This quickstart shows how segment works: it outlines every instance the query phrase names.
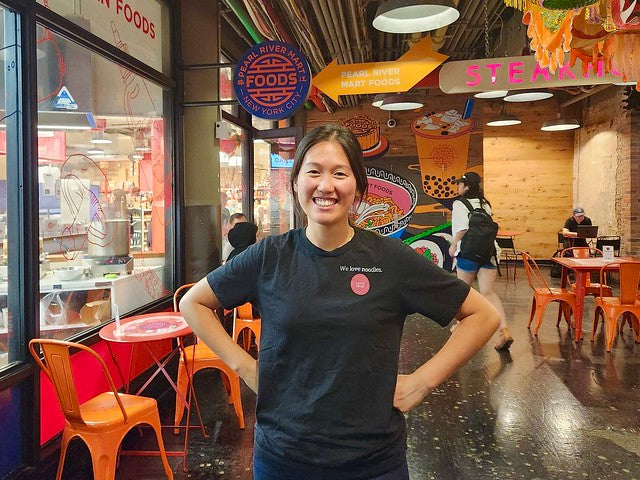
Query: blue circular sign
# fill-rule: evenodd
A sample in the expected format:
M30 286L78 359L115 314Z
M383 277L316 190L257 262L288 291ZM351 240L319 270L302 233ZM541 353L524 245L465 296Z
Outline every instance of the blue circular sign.
M306 101L311 85L311 73L307 60L298 49L288 44L277 41L262 42L246 51L237 63L234 76L234 89L237 99L244 109L253 115L266 119L277 120L289 117Z

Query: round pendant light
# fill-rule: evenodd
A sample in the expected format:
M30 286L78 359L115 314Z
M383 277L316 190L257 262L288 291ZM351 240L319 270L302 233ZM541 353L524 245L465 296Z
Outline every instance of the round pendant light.
M569 119L562 117L561 113L558 113L557 118L553 120L545 122L541 128L542 131L563 131L575 129L580 128L579 122L575 119Z
M500 115L492 118L486 125L494 127L507 126L511 126L518 125L522 123L520 119L516 116L507 113L505 108L503 107L501 111Z
M516 91L504 97L503 100L506 102L510 102L514 103L521 102L529 102L542 100L550 98L554 95L550 92L546 91Z
M96 144L109 144L113 141L105 137L103 132L99 131L90 141L91 143Z
M489 91L479 92L475 94L474 95L475 98L483 99L487 99L502 98L508 95L508 90L492 90L494 91Z
M380 107L381 110L389 111L393 111L414 110L423 107L423 103L422 103L414 97L410 95L402 94L392 95L386 96Z
M381 31L391 33L410 33L431 31L448 25L456 21L460 15L459 11L453 6L453 2L449 0L388 0L378 7L373 23L374 28Z
M372 106L379 108L382 104L387 94L376 94L373 99L372 104Z

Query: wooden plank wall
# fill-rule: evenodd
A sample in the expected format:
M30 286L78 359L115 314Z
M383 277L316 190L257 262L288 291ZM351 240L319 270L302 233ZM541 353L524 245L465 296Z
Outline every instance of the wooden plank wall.
M494 207L495 218L503 229L523 231L516 241L517 248L531 253L536 258L549 258L556 249L557 232L571 214L573 187L573 163L574 131L547 133L539 130L544 121L555 118L558 109L556 99L519 105L508 106L509 113L517 114L523 121L522 125L515 127L484 127L488 118L498 114L503 100L477 100L472 117L475 122L469 149L468 167L481 172L484 160L485 192ZM395 128L387 128L388 113L370 105L370 100L363 99L359 106L349 109L343 108L332 114L313 110L307 113L306 126L308 130L325 123L339 123L344 119L359 115L369 115L380 122L381 132L389 141L390 147L385 157L417 157L416 144L410 125L413 119L429 111L463 110L467 96L461 95L446 95L435 90L428 90L420 96L426 104L420 111L394 112L391 116L398 122Z
M516 240L516 247L520 250L530 252L535 258L542 259L550 257L557 248L557 233L572 213L573 183L574 131L560 132L544 132L539 129L545 121L554 118L558 105L551 99L546 101L519 105L509 105L508 112L517 115L524 123L511 127L484 127L483 140L485 183L485 193L494 206L494 218L502 228L524 232ZM484 109L485 116L492 116L491 104L485 104ZM562 112L567 116L575 112Z

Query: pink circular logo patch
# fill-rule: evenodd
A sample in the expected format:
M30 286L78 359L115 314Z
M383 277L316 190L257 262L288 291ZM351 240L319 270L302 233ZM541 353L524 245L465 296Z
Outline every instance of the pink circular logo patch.
M353 292L358 295L364 295L368 293L370 289L370 283L368 278L363 274L357 274L352 277L350 284Z

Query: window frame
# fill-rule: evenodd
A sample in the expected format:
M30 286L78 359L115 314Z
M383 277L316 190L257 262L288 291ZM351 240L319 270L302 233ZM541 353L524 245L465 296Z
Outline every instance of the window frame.
M36 465L41 456L39 403L40 391L40 379L39 370L28 352L28 341L39 336L39 324L33 320L39 313L39 275L38 242L39 228L38 161L37 44L36 33L38 24L163 88L163 116L165 123L165 149L171 159L172 195L171 215L173 220L171 238L167 245L166 270L172 272L168 278L172 286L179 285L184 275L181 248L183 241L182 216L179 208L183 201L182 171L179 140L175 138L180 125L178 100L176 95L179 52L179 20L173 14L177 7L174 0L165 0L170 12L167 33L170 44L170 77L148 66L115 46L32 0L0 0L0 6L15 14L21 43L16 84L18 94L16 100L21 115L14 115L12 128L19 133L11 138L12 146L17 153L17 161L7 162L7 208L13 213L7 220L9 242L8 269L18 274L8 288L8 302L14 330L9 340L9 365L0 372L0 392L14 388L20 391L20 424L24 426L20 441L21 465ZM98 333L100 326L84 331L68 339L90 345L99 340ZM167 295L134 311L130 315L169 306L172 295Z

